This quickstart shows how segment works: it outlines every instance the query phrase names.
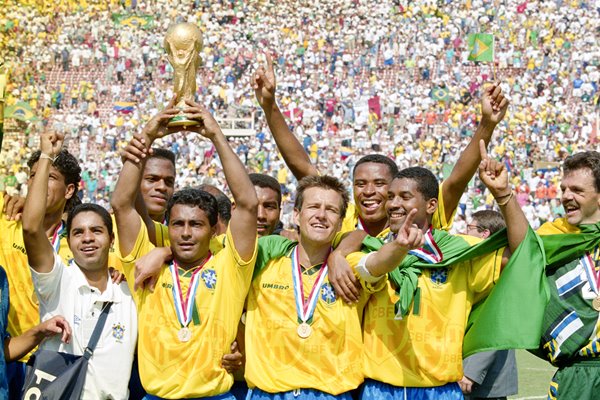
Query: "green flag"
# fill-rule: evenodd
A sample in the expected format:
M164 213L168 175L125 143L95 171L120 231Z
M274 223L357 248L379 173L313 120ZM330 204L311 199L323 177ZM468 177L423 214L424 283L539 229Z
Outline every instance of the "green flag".
M15 104L15 105L4 108L4 118L8 119L10 118L28 122L40 120L35 115L29 103L21 101Z
M480 33L475 34L470 34L468 37L468 47L470 51L468 58L469 61L477 61L492 62L494 58L494 36L490 34Z
M134 27L145 29L149 29L153 27L154 19L152 15L144 15L122 14L113 14L112 18L116 26L119 27L125 26Z
M447 88L439 87L435 87L431 92L431 96L433 100L442 101L447 102L449 99L449 91Z

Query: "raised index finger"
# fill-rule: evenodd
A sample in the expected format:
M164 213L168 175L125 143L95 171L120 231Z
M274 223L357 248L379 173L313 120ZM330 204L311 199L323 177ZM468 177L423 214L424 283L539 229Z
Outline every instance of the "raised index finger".
M413 225L413 222L418 209L414 208L409 212L404 222L403 227L404 228L407 230Z
M483 139L482 138L479 142L480 154L482 160L485 160L489 158L485 143Z
M274 71L273 66L273 60L271 55L269 51L266 51L265 54L266 59L267 63L267 67L270 72L272 72Z

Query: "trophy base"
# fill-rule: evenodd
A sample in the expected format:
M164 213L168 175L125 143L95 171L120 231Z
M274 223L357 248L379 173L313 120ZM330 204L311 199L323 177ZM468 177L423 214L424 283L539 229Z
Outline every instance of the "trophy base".
M187 118L183 115L178 115L172 118L171 118L168 124L168 127L191 126L198 125L201 123L197 120L192 120Z

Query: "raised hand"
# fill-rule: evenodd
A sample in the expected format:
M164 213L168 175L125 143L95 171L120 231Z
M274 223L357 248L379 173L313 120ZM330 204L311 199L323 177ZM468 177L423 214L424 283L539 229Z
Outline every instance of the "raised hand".
M484 141L481 139L479 145L481 158L482 160L479 166L479 177L496 199L507 196L511 193L511 189L509 185L508 177L508 173L504 164L489 157Z
M422 230L415 224L413 223L415 216L417 213L417 209L412 209L406 217L404 222L397 235L395 241L401 247L406 250L410 250L422 247L424 244L424 238Z
M275 102L276 83L276 79L274 71L272 56L268 53L265 53L267 64L266 70L262 64L254 74L252 78L252 86L255 92L256 98L262 108L270 107Z
M503 94L499 82L496 83L487 85L484 89L481 101L482 113L482 118L483 122L488 122L497 125L502 120L506 113L510 101Z
M41 134L40 139L40 147L41 153L50 157L55 158L61 151L64 140L64 134L58 132L54 132L50 131Z
M142 131L142 134L148 137L152 141L184 129L181 127L177 127L169 128L168 125L169 120L177 115L181 111L174 107L177 99L175 95L163 110L154 116L145 126Z
M219 125L210 112L203 106L190 100L186 100L187 107L183 110L187 118L200 121L201 125L192 126L188 127L187 130L198 133L209 140L213 140L215 136L222 133Z
M152 154L152 148L148 149L146 146L146 141L143 134L134 134L132 138L125 148L121 152L122 162L129 161L137 164L148 155L148 153Z

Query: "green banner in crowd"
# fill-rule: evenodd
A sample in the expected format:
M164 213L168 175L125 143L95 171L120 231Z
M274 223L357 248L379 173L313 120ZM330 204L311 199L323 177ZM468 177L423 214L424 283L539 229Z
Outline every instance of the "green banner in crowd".
M490 34L480 33L475 34L470 34L468 37L468 47L470 52L468 58L469 61L478 61L489 62L493 61L494 55L494 36Z
M433 100L442 101L446 102L449 101L449 90L446 88L439 87L435 87L431 92L431 96Z
M25 102L19 102L12 106L5 107L4 112L4 119L17 119L22 121L31 122L39 120L39 119L34 113L29 103Z
M116 26L119 27L127 26L136 28L149 29L153 27L154 19L151 15L144 15L122 14L113 14L112 18Z

